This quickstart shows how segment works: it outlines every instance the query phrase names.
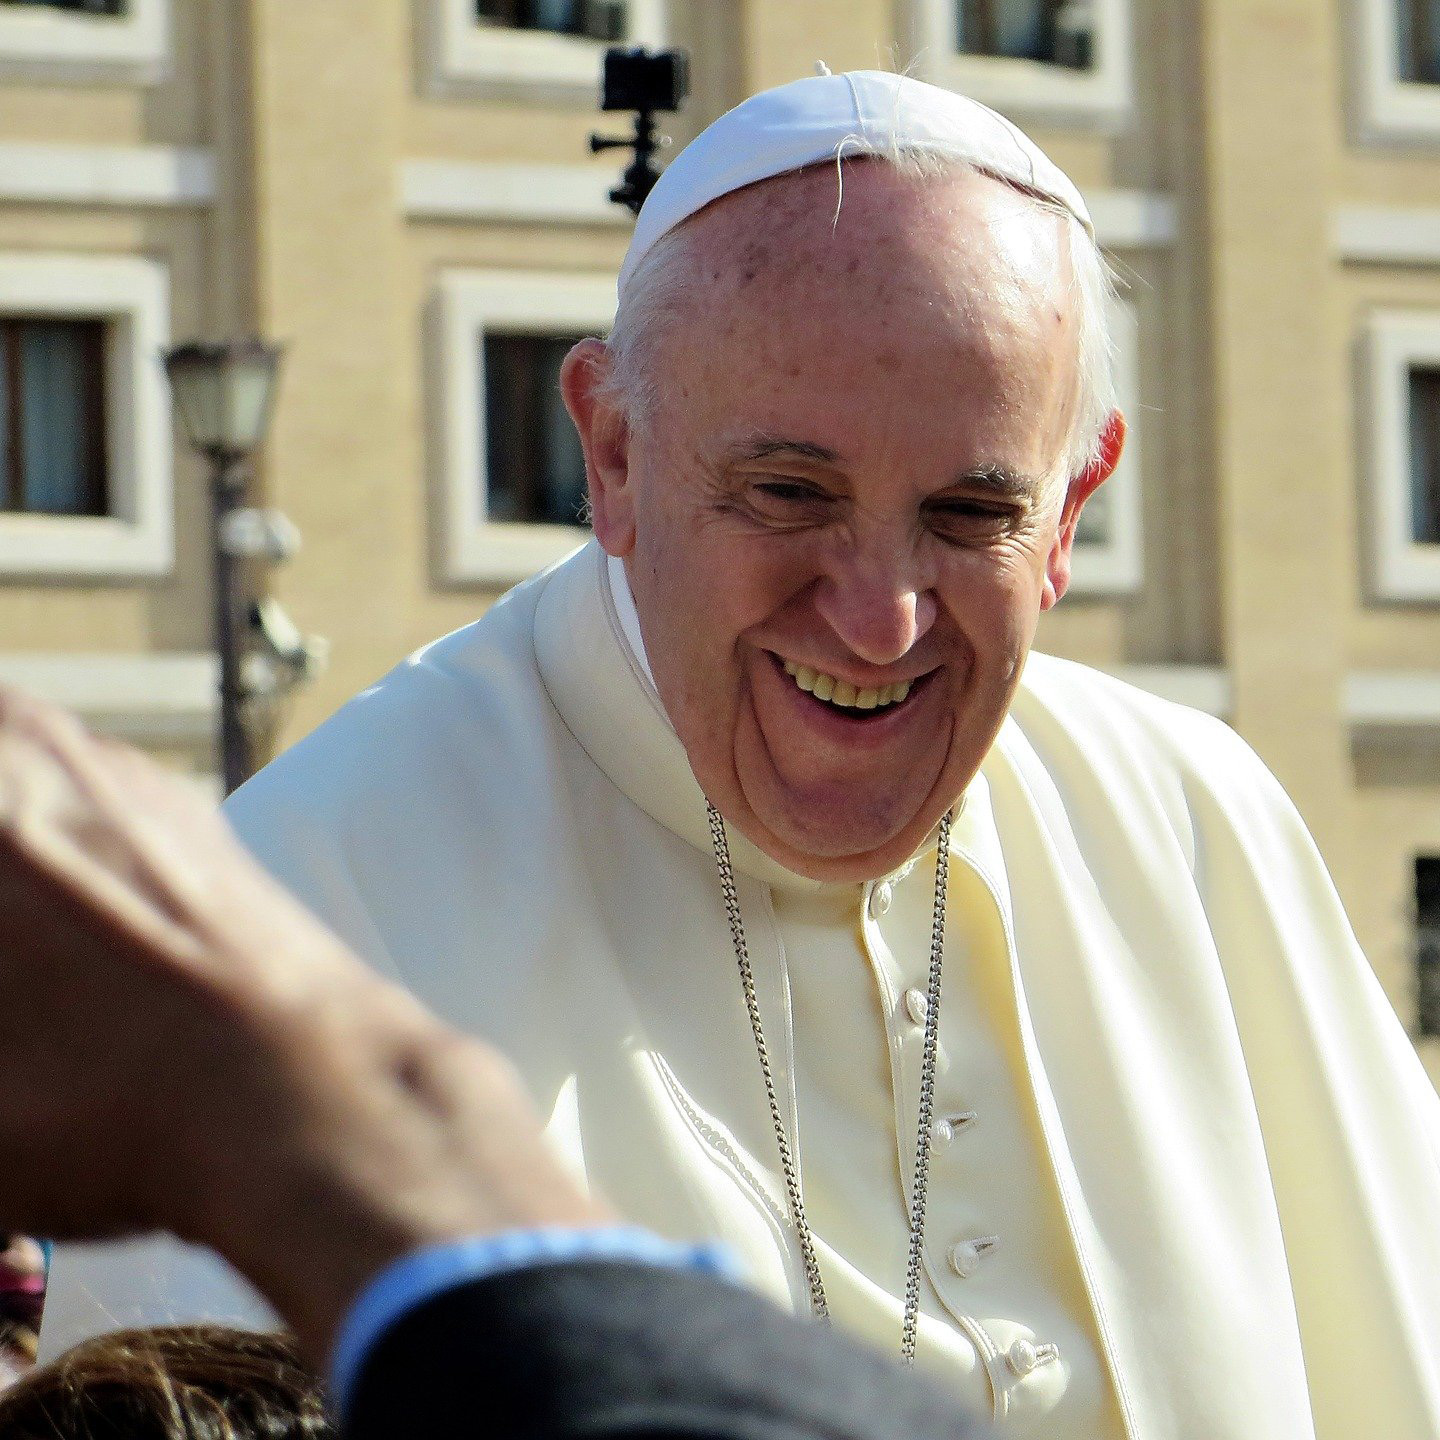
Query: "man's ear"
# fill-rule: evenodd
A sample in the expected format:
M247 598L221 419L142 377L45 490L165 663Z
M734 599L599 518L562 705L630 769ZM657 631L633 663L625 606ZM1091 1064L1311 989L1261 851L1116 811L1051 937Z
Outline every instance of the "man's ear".
M1117 410L1111 412L1101 436L1098 457L1070 480L1062 509L1058 533L1047 558L1046 576L1041 603L1042 611L1052 608L1069 588L1071 559L1077 524L1085 503L1113 472L1123 451L1126 435L1126 426L1122 414Z
M578 433L585 460L591 521L594 533L607 553L618 558L628 554L635 544L634 497L628 474L629 428L621 408L604 394L604 386L609 374L610 354L602 341L593 338L582 340L568 352L560 370L560 386L565 405Z

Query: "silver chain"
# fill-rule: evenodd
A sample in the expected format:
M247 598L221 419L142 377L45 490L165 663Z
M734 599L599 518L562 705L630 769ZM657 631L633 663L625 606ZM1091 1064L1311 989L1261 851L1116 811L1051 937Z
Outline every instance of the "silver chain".
M901 1352L902 1362L908 1366L914 1363L917 1337L931 1133L938 1045L938 1021L941 991L951 812L946 812L939 825L918 1121L912 1196L909 1206L910 1234ZM710 830L730 931L778 1148L791 1221L799 1246L814 1315L828 1321L828 1304L805 1212L801 1187L770 1064L729 851L724 819L707 799Z

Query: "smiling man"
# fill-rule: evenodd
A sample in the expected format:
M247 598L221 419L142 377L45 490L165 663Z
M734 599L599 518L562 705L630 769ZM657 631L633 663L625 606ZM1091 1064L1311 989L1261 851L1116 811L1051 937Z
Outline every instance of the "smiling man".
M562 383L585 453L596 541L397 669L240 791L229 814L254 851L365 958L514 1059L576 1169L621 1211L670 1237L723 1236L756 1284L922 1364L1019 1436L1135 1440L1433 1440L1440 1431L1440 1106L1360 953L1307 833L1266 770L1228 728L1083 668L1029 653L1039 614L1064 596L1077 517L1122 447L1104 328L1107 280L1081 196L1031 141L982 106L904 78L868 73L808 79L745 102L678 155L645 206L622 274L615 330L572 351ZM126 1320L122 1291L187 1304L183 1265L158 1278L140 1253L57 1269L60 1340L86 1281Z

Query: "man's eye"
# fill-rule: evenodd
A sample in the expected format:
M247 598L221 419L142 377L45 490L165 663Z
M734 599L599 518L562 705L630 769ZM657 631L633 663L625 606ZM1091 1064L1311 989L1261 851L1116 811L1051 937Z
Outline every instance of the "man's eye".
M824 494L808 484L798 481L775 480L756 483L754 490L764 499L791 504L815 503L824 500Z
M955 530L992 530L1008 527L1013 513L1008 509L970 501L954 501L931 506L930 512L934 520L940 527Z

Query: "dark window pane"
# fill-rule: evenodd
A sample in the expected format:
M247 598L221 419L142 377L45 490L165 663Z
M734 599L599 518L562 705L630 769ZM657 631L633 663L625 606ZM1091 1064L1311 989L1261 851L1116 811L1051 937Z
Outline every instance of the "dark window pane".
M1440 544L1440 369L1412 368L1409 378L1410 464L1412 538L1419 543Z
M956 0L958 48L965 53L1034 60L1076 69L1088 69L1093 62L1093 35L1094 17L1092 0Z
M1440 1035L1440 857L1418 857L1415 861L1419 1032L1428 1036Z
M4 504L6 509L48 514L99 515L106 513L103 371L104 322L42 319L8 319L0 323L0 347L4 353L4 421L1 427L6 476Z
M121 16L128 13L129 6L126 0L0 0L4 4L23 4L48 8L110 16Z
M625 28L625 0L476 0L476 16L480 20L516 28L535 29L608 41L623 40Z
M1398 55L1398 73L1402 79L1422 83L1440 83L1440 0L1396 0Z
M559 392L559 370L565 356L580 336L489 334L483 340L487 466L487 513L494 520L580 525L586 491L583 452Z
M13 482L12 471L18 469L18 464L12 464L12 439L13 427L11 418L12 370L17 362L12 356L12 338L9 325L0 319L0 512L16 509L18 500L13 494Z

